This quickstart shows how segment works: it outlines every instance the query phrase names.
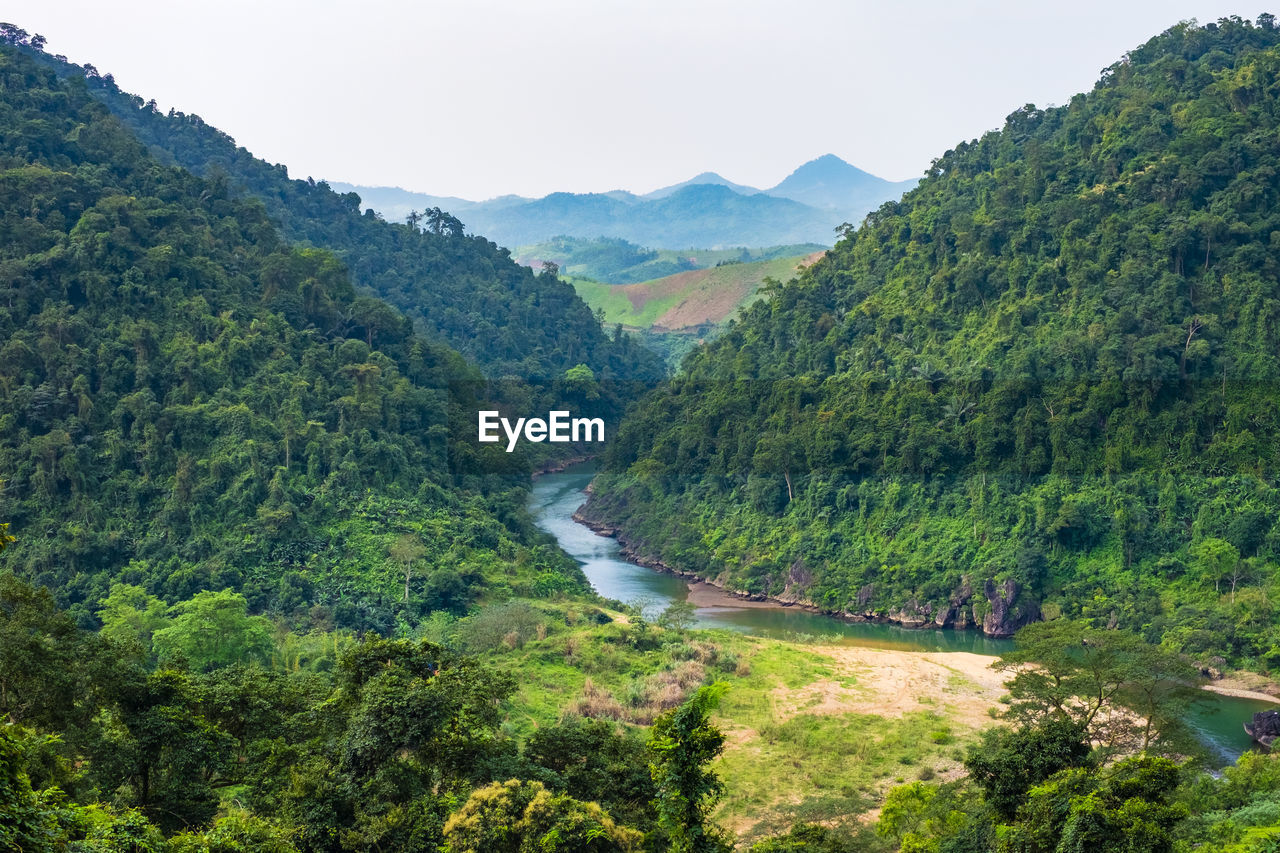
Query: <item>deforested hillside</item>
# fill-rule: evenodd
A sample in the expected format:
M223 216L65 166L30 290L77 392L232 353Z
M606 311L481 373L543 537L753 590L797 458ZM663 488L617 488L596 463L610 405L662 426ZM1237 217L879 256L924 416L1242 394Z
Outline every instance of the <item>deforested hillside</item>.
M1093 90L1058 108L1018 108L1000 129L939 156L918 188L874 213L822 260L685 363L682 374L645 400L614 444L588 514L619 528L633 550L745 591L908 624L975 625L1001 635L1044 613L1130 626L1189 654L1255 662L1280 653L1268 590L1278 576L1280 433L1280 34L1271 15L1254 24L1236 19L1176 26L1108 67Z
M176 167L162 165L94 98L82 79L63 80L16 49L0 46L0 503L18 543L4 552L5 565L53 590L85 625L114 581L139 585L172 601L228 586L244 592L252 607L307 621L312 604L346 627L383 630L433 609L457 609L495 585L515 593L584 587L581 575L568 559L538 545L519 510L528 463L495 451L491 463L473 442L475 410L492 391L458 353L415 334L409 319L387 304L356 292L340 259L325 250L293 247L281 238L261 204ZM427 540L408 569L388 555L399 535Z

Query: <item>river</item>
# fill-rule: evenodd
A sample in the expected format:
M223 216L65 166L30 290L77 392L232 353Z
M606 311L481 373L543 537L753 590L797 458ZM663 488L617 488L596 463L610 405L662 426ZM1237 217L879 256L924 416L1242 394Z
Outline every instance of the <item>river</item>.
M686 580L632 563L621 556L618 541L598 534L571 518L585 500L585 488L595 474L595 467L587 462L560 473L542 475L534 480L529 506L538 526L556 538L562 548L578 561L598 595L628 603L644 600L647 614L653 616L672 601L689 599L689 586ZM882 623L856 623L794 607L754 607L738 605L732 599L696 609L697 627L727 629L782 639L802 637L817 638L858 646L932 652L963 651L996 656L1013 647L1011 640L987 638L977 631L910 629ZM1207 702L1192 712L1190 723L1210 751L1224 764L1233 761L1252 743L1241 727L1257 711L1277 708L1268 702L1206 694Z

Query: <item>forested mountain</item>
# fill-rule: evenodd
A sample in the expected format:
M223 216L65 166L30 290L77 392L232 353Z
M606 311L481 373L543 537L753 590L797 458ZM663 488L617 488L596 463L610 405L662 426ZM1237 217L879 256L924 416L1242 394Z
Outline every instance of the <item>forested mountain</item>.
M474 440L475 411L492 391L458 353L415 334L409 319L384 302L357 293L340 259L325 250L292 247L280 237L260 202L229 192L229 184L160 164L96 98L81 77L61 80L26 54L0 46L0 425L0 480L4 480L3 515L21 541L5 553L6 564L54 591L84 624L94 625L91 609L115 580L136 584L173 601L205 589L239 588L255 608L306 619L313 603L350 628L383 627L439 607L442 594L456 605L492 586L583 588L581 573L523 526L521 506L528 464L516 454L479 452ZM407 579L386 553L397 535L424 536L432 545L420 577ZM535 392L511 385L518 401ZM407 240L428 238L396 229Z
M1271 593L1280 560L1280 410L1280 260L1280 34L1271 15L1254 24L1237 20L1175 27L1108 67L1094 89L1059 108L1018 108L1002 128L938 157L918 188L875 212L821 261L684 364L683 373L642 403L615 442L588 511L620 529L634 549L738 589L911 624L973 624L1002 635L1044 612L1133 627L1181 652L1242 662L1280 657Z
M503 205L495 209L484 206L472 209L467 215L482 230L507 245L517 246L551 239L558 236L618 238L645 245L671 248L682 247L761 246L806 242L829 244L840 218L792 200L760 194L742 195L727 186L711 183L690 184L660 198L648 200L626 193L557 193L518 205Z
M159 114L41 50L43 39L0 24L0 851L163 853L730 853L1084 851L1262 853L1280 840L1280 756L1250 752L1220 773L1200 772L1186 714L1203 695L1196 664L1280 667L1273 602L1280 542L1276 488L1280 314L1280 32L1267 17L1171 30L1112 67L1094 91L1057 110L1020 109L1003 130L947 153L910 197L881 209L823 260L687 362L684 373L646 399L612 447L591 514L618 521L632 548L745 590L913 623L981 624L999 634L1041 613L1065 617L1027 626L988 671L980 658L690 629L695 604L675 597L660 615L592 595L578 566L529 524L525 491L533 458L473 442L477 407L527 411L552 400L615 415L632 391L621 379L651 376L649 356L584 320L554 274L517 277L507 256L439 209L425 231L358 214L354 201L260 164L194 118ZM361 263L371 289L398 283L411 317L359 287ZM497 350L477 368L460 351L466 329ZM978 734L988 712L1008 723ZM162 141L204 173L173 162ZM636 247L602 246L615 261Z
M26 44L21 48L64 78L84 78L90 92L108 106L161 161L179 165L220 184L256 195L288 241L332 250L347 265L355 285L387 301L409 316L421 331L437 336L478 364L491 378L509 375L548 381L579 363L588 365L601 379L655 379L663 372L660 361L627 338L612 340L570 286L551 277L540 277L511 261L509 252L482 236L468 235L460 219L436 208L410 225L385 222L362 210L358 195L336 193L322 182L289 179L287 168L257 159L225 133L208 125L199 116L173 111L161 114L152 103L120 90L110 75L100 75L92 65L78 66Z

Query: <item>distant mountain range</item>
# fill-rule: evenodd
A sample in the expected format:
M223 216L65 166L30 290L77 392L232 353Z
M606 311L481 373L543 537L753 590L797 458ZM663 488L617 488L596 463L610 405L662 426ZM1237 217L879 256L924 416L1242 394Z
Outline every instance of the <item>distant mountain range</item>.
M731 182L715 172L705 172L685 181L641 196L625 191L586 194L554 193L539 199L508 195L481 202L417 193L397 188L360 186L334 181L329 186L340 192L357 192L365 205L392 221L403 221L411 212L439 206L464 221L468 230L510 247L528 245L560 236L621 238L644 246L662 248L766 246L794 243L832 244L835 228L845 222L858 223L870 211L910 189L917 181L891 182L865 172L830 153L802 165L775 187L763 190Z

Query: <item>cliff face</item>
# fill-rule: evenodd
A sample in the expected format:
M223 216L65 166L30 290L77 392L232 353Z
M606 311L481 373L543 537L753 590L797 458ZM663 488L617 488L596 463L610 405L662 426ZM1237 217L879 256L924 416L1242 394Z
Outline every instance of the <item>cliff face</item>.
M1020 597L1021 587L1014 579L1008 579L998 586L989 579L984 586L984 593L990 609L982 619L982 631L989 636L998 637L1010 637L1020 628L1040 618L1040 609L1038 603L1026 598Z

